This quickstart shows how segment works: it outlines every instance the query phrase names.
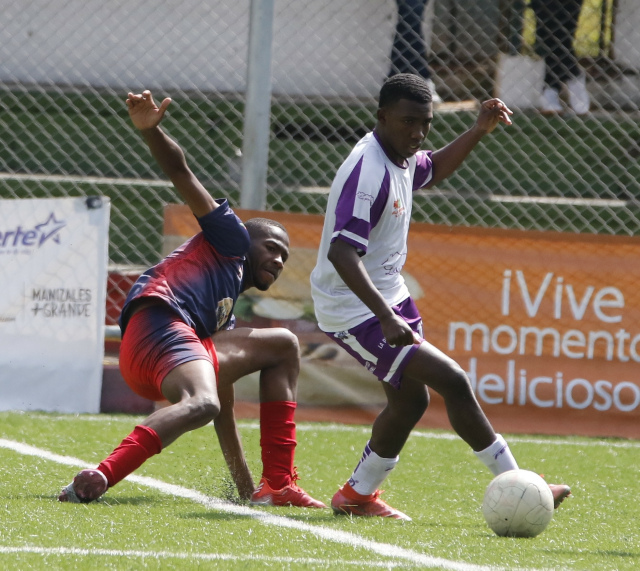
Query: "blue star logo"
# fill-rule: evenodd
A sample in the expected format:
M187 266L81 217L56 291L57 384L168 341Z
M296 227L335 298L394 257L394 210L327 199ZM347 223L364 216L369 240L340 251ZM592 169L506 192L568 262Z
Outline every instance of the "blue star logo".
M39 246L41 246L44 242L50 238L58 244L60 244L60 237L58 233L67 224L63 221L57 221L53 212L52 212L46 222L36 225L35 228L40 234Z

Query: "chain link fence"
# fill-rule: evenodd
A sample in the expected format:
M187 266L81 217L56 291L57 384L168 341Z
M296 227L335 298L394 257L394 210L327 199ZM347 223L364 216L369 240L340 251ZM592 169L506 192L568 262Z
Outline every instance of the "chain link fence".
M121 0L0 0L3 17L0 23L0 197L11 198L102 194L112 198L110 261L113 267L149 266L161 257L164 204L180 201L160 173L128 119L124 101L128 91L152 90L157 100L168 95L174 100L163 126L184 148L192 169L215 196L226 196L238 206L242 168L242 138L250 0L142 0L134 4ZM640 5L633 0L584 0L574 43L590 98L590 113L577 116L562 91L562 112L544 116L536 107L543 88L543 70L535 15L529 2L514 0L433 0L407 3L419 11L427 61L439 97L428 147L440 148L474 123L478 101L501 95L514 110L514 124L485 138L457 173L434 189L418 193L413 218L436 224L630 235L637 235L640 192ZM272 101L267 187L267 210L322 214L333 175L356 141L375 124L376 94L389 71L401 0L276 0L273 26ZM405 34L403 52L408 59L420 43Z

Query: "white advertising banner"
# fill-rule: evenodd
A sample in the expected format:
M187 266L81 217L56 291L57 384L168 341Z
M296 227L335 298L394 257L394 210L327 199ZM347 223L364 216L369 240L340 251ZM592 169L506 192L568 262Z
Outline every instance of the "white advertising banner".
M110 202L106 197L48 199L0 200L0 410L36 410L70 412L99 412L104 350L104 332Z

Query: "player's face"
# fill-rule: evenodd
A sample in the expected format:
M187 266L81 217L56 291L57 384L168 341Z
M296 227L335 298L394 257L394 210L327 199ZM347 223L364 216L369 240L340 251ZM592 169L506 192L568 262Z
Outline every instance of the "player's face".
M392 160L400 164L414 155L421 147L430 130L433 117L432 104L425 104L405 99L401 99L393 104L378 110L376 131L384 148Z
M249 273L249 285L265 292L279 277L289 256L289 238L286 232L276 226L269 226L251 238L251 245L247 257Z

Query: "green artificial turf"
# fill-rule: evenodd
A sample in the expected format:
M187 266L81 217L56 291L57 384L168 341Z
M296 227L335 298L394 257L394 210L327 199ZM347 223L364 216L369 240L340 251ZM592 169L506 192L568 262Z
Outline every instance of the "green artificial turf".
M503 569L634 570L640 563L640 535L636 519L636 499L640 493L637 471L638 441L570 437L506 436L521 467L544 473L548 481L570 483L574 493L555 514L548 528L535 539L497 538L487 527L479 508L491 476L462 441L447 431L414 431L401 455L401 461L384 484L384 498L393 506L408 513L414 521L406 523L386 519L335 517L329 509L265 508L249 510L234 498L212 425L184 435L170 447L144 464L134 475L154 479L121 482L96 503L85 505L60 504L55 497L80 467L97 465L140 419L124 415L65 415L23 412L0 412L0 468L3 484L0 490L0 567L7 569L299 569L424 568L483 570ZM370 431L368 426L312 424L299 425L296 463L301 477L300 486L326 503L355 467ZM257 421L240 421L240 430L255 479L261 471Z

